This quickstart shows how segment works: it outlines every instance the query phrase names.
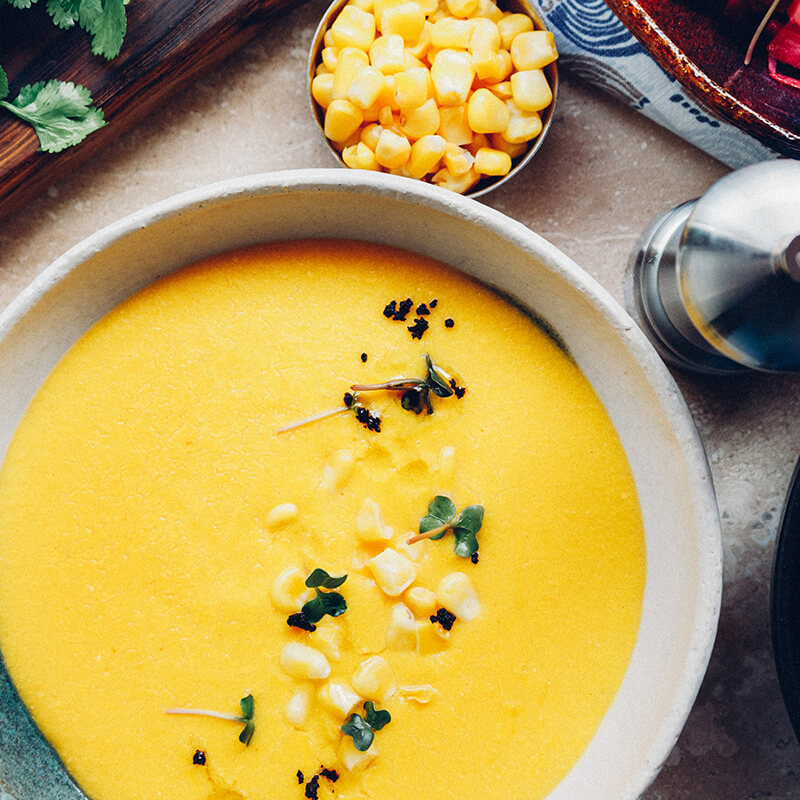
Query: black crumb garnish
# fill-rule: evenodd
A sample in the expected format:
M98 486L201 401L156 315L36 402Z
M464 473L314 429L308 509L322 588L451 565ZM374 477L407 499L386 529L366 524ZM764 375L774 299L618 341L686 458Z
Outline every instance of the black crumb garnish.
M383 314L385 317L391 319L394 315L396 313L397 307L396 301L392 300L384 306Z
M376 432L380 432L381 428L381 417L375 412L370 411L363 406L356 406L356 420L368 430Z
M478 564L479 560L479 556L477 551L470 556L470 561L474 564Z
M446 318L444 323L446 328L453 328L455 323L453 319L449 317L447 318Z
M397 304L396 310L392 318L397 321L405 321L414 304L410 298L406 298L406 299Z
M346 392L343 397L343 402L345 406L349 408L352 407L355 398L352 392Z
M411 334L412 339L421 339L425 332L429 328L429 323L422 317L416 317L413 325L407 328Z
M318 796L319 782L319 775L314 775L308 782L305 787L305 797L311 800L317 800Z
M300 611L292 614L288 617L287 622L289 626L312 632L316 630L316 625L310 621L304 612Z
M466 388L458 385L455 379L451 378L449 382L450 387L457 399L463 398L466 392Z
M303 784L305 779L302 770L298 769L296 775L298 783L298 784L302 785Z
M425 303L422 303L417 306L416 310L416 314L422 316L429 315L430 311L428 307Z
M193 755L192 761L193 765L198 765L202 766L206 764L206 755L204 751L197 749Z
M456 620L456 616L451 612L444 608L439 608L435 615L430 615L430 621L433 623L439 623L443 629L449 631Z
M334 783L340 778L339 773L334 769L329 769L323 766L322 766L320 770L319 775Z
M435 308L438 304L438 299L433 298L428 304L431 309Z
M368 359L368 355L366 352L362 352L360 358L362 362L362 363L366 363L366 362Z

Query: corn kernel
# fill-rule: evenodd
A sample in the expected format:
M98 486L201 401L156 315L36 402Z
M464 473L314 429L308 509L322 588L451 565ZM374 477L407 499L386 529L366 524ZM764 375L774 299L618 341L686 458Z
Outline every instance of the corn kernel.
M285 707L285 715L290 724L297 728L304 728L310 717L313 699L313 688L307 684L299 687L292 696Z
M414 142L411 148L411 153L406 168L410 177L419 179L438 168L439 163L445 152L446 142L443 137L431 133Z
M443 486L447 487L451 485L455 475L455 449L451 446L443 446L440 450L437 469L440 482Z
M372 123L361 129L360 140L374 152L382 130L382 127L378 124Z
M335 46L331 29L329 28L323 36L323 45L326 47L330 47Z
M367 54L363 51L353 47L339 49L336 67L334 73L334 81L332 95L333 99L346 98L351 85L359 74L361 69L370 63Z
M446 5L449 12L451 14L455 17L465 18L473 16L478 6L478 0L446 0Z
M512 159L517 158L522 155L527 151L529 146L527 141L512 143L505 140L501 134L491 134L490 140L493 148L507 153Z
M472 139L473 133L468 124L466 108L463 104L458 106L447 107L439 109L440 119L440 124L438 132L447 142L457 145L461 145L468 144Z
M350 772L356 772L364 770L374 761L378 754L378 751L374 743L370 746L368 750L362 752L355 748L352 738L348 736L343 736L336 747L336 756L344 768Z
M299 508L293 503L283 503L275 506L268 512L266 520L267 526L271 529L276 529L284 526L296 520L299 515Z
M332 74L323 62L320 62L317 66L315 70L315 76L317 75Z
M311 595L311 591L305 585L305 578L297 567L288 567L280 573L273 582L270 592L270 600L275 609L284 613L290 613L298 611Z
M391 649L416 651L418 646L418 638L414 616L407 606L402 603L398 603L392 607L386 634L386 646Z
M326 72L321 74L316 75L312 81L311 89L314 100L325 110L332 100L333 80L334 76L333 73Z
M506 104L486 88L480 88L473 93L467 105L467 117L470 128L477 133L486 133L499 132L506 129L510 120L510 114Z
M457 571L449 574L442 578L437 587L436 594L437 602L456 616L459 620L467 622L472 621L481 612L481 604L469 578L465 573Z
M473 137L472 141L466 146L468 150L474 157L480 148L490 146L490 142L488 136L482 133L476 133Z
M411 0L400 5L388 8L383 12L381 30L384 35L396 34L401 36L405 43L413 44L418 41L423 31L425 22L425 15L419 4Z
M318 623L313 638L314 647L326 656L329 660L341 661L341 643L344 637L341 626L334 622L323 622Z
M335 47L324 47L321 53L322 62L329 71L333 73L336 68L339 52L339 48Z
M397 134L402 134L399 118L392 110L390 107L386 106L379 111L378 120L382 130L390 130ZM381 141L379 137L377 141Z
M317 700L328 712L341 719L344 720L362 698L347 684L330 681L319 686L317 690Z
M387 107L392 111L398 111L400 110L396 100L395 93L396 86L395 75L384 75L384 85L377 102L382 107Z
M334 44L339 47L356 47L366 52L375 37L375 19L373 15L353 5L346 5L341 11L331 26L330 30Z
M318 680L328 678L331 670L325 655L313 648L297 642L292 642L284 646L280 658L280 664L283 671L291 677L303 680Z
M409 0L374 0L373 12L378 29L382 31L383 25L383 15L386 10L403 4Z
M529 141L539 135L542 129L542 122L537 112L527 112L519 108L513 99L506 102L510 112L510 120L508 128L500 134L503 138L512 143L516 143Z
M405 114L401 120L401 130L409 138L415 140L421 139L425 135L434 134L439 130L441 118L439 109L434 99L430 97L425 103Z
M391 35L383 35L375 39L369 49L369 57L371 65L379 70L385 75L392 75L405 69L404 54L404 42L402 37L398 34Z
M386 168L393 169L399 168L405 165L410 155L411 147L410 143L406 137L384 127L384 129L381 133L375 152L378 163Z
M484 50L494 52L499 52L501 45L501 36L497 24L490 20L485 18L476 18L471 21L471 32L468 44L468 50L472 53Z
M428 17L435 12L439 10L440 5L438 0L418 0L423 11Z
M434 687L429 684L421 684L419 685L407 685L398 687L397 694L407 700L411 700L423 705L431 702L438 692Z
M532 70L539 69L556 60L558 54L555 46L553 34L547 31L531 31L517 34L510 47L513 63L517 70Z
M352 78L344 96L360 109L364 110L376 103L383 89L384 83L384 77L382 73L373 67L364 64Z
M462 194L470 190L479 180L480 176L472 169L460 176L454 176L446 169L440 169L432 178L433 183L443 188Z
M347 99L333 99L325 112L324 125L325 135L333 142L344 142L356 132L363 121L363 112Z
M496 52L480 50L473 53L471 58L478 79L488 84L495 84L505 80L512 72L513 66L510 54L507 50L500 50Z
M439 52L431 68L431 74L440 105L455 106L464 104L467 100L475 74L471 59L468 53L451 49L444 49Z
M408 589L404 595L404 599L407 605L416 617L427 619L436 612L436 596L434 592L422 586L413 586Z
M328 457L327 462L323 468L323 475L322 484L324 488L330 491L339 489L346 484L352 475L355 468L355 458L352 450L340 449L335 451Z
M363 697L385 703L392 695L396 688L394 676L390 666L382 656L375 655L368 658L359 664L352 676L352 688Z
M367 497L362 503L356 519L356 531L360 539L366 542L387 541L391 539L393 534L392 529L386 526L377 503Z
M374 0L349 0L348 4L358 8L363 11L370 13L372 13L374 8Z
M378 101L368 108L363 110L363 124L365 125L377 122L381 106Z
M503 81L493 84L489 88L498 97L504 101L512 98L513 94L510 80L503 80Z
M517 34L533 31L534 27L532 19L528 15L520 13L511 13L503 16L497 23L503 47L508 50Z
M459 48L466 49L468 45L472 29L470 21L448 17L434 23L431 28L430 37L432 46L439 49L452 48Z
M412 110L422 105L428 98L428 87L429 71L423 67L415 67L395 74L395 97L398 105L402 111Z
M478 4L473 16L478 17L485 17L497 23L503 17L504 13L492 0L478 0Z
M427 19L425 21L422 32L415 44L406 47L406 54L412 55L418 59L424 59L431 47L431 33L432 25Z
M524 111L538 111L547 107L551 102L553 97L552 92L543 71L539 69L518 71L510 77L514 102Z
M381 167L378 163L374 153L371 149L361 142L344 148L342 152L342 159L345 165L353 169L362 169L376 171L381 171Z
M346 149L359 143L359 130L357 130L346 139L340 142L331 142L331 145L341 154Z
M415 580L417 570L416 565L402 554L391 548L388 548L368 561L368 566L377 584L385 594L392 597L400 595Z
M475 156L475 169L478 173L491 176L502 176L508 174L512 165L511 157L504 151L486 147L482 147L477 152Z
M474 162L474 156L467 150L459 146L452 143L448 143L446 149L444 159L444 165L451 175L457 177L467 174L473 166Z
M416 622L418 638L418 654L423 655L440 653L449 647L450 641L450 632L445 630L438 624L433 623L428 619Z

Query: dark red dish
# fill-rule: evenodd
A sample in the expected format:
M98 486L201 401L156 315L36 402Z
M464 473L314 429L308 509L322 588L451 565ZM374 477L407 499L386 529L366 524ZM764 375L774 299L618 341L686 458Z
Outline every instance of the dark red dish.
M769 3L761 0L752 0L745 14L731 14L727 0L607 0L608 4L660 65L677 80L698 100L720 116L786 156L800 158L800 86L793 85L799 77L792 68L775 59L775 48L771 54L767 48L787 23L785 11L775 18L759 39L750 64L745 67L744 60L751 39ZM770 73L770 58L773 66L774 77Z

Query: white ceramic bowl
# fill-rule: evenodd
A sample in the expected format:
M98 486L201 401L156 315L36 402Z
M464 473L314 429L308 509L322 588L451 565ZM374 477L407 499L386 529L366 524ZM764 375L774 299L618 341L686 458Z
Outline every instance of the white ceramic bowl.
M585 753L547 800L633 800L647 787L668 755L685 722L706 668L715 635L721 592L721 547L716 503L705 457L691 418L675 383L649 343L620 306L570 259L526 227L474 201L422 183L386 175L336 169L275 173L232 180L187 192L138 212L96 233L58 259L0 316L0 458L39 384L74 341L98 319L125 298L162 275L210 254L265 241L309 237L341 237L368 240L412 249L449 263L512 296L555 329L604 403L620 435L635 476L646 529L647 577L640 631L624 682ZM32 800L43 795L23 774L50 769L45 753L40 762L14 763L34 757L16 746L12 726L24 727L0 668L0 782L16 800Z

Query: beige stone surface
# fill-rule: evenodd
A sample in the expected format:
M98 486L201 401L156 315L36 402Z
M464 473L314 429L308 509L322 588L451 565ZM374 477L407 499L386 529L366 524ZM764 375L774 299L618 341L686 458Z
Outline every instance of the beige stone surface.
M800 446L800 377L751 374L726 379L677 375L707 448L720 504L725 561L723 607L718 638L706 680L684 732L645 800L740 800L800 798L800 750L782 703L771 653L769 599L772 558L783 500ZM0 310L54 258L93 231L138 208L188 188L234 176L292 168L330 167L334 163L311 118L304 79L306 52L324 4L314 0L285 14L257 39L66 180L59 182L11 219L0 222ZM621 300L626 261L639 233L660 213L703 192L727 170L720 164L624 107L565 77L556 118L547 142L527 170L483 201L534 229L568 254Z

